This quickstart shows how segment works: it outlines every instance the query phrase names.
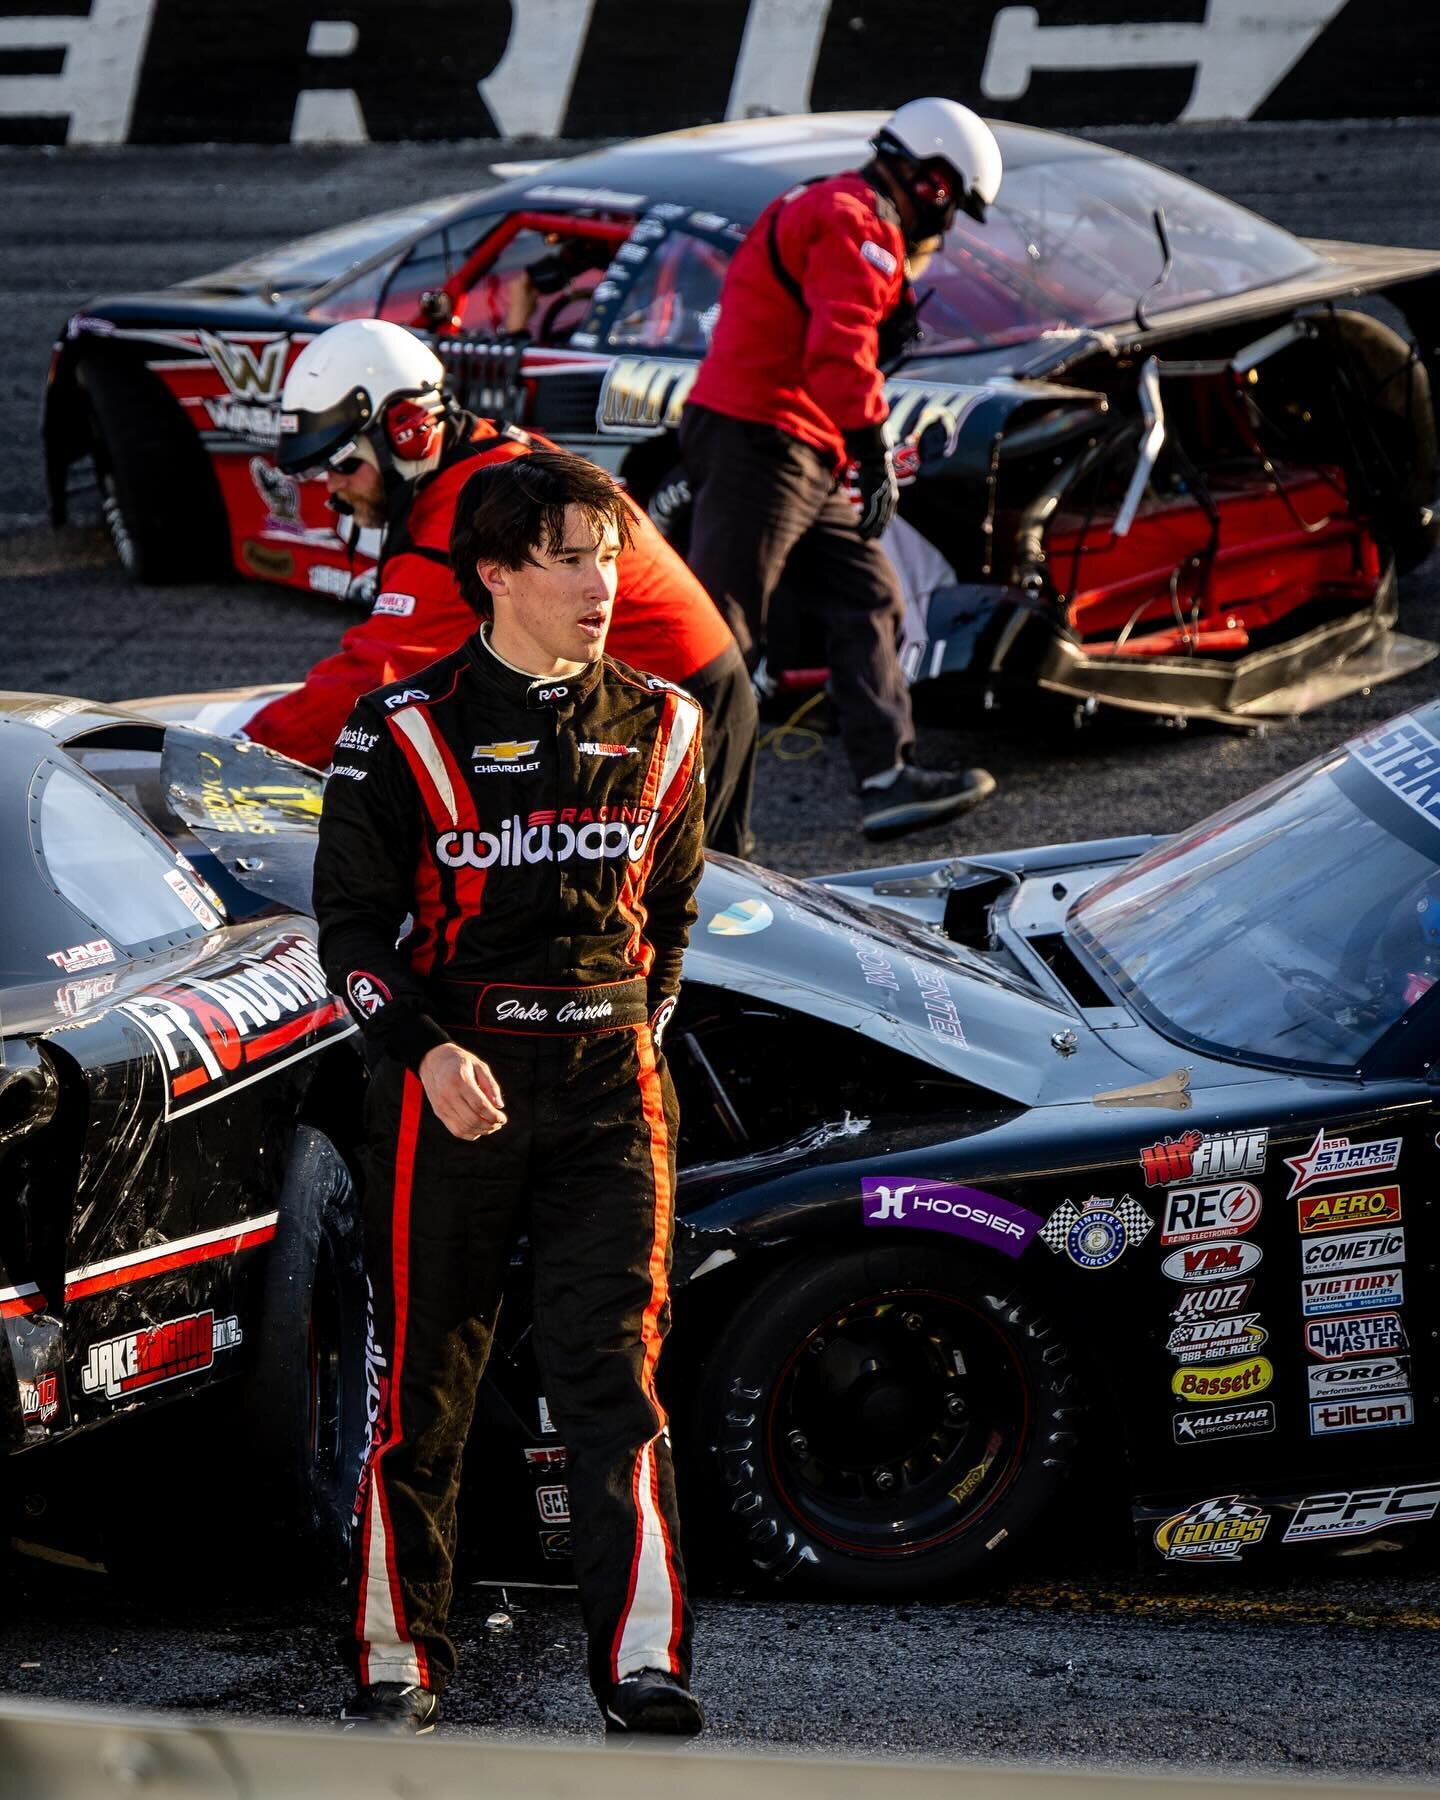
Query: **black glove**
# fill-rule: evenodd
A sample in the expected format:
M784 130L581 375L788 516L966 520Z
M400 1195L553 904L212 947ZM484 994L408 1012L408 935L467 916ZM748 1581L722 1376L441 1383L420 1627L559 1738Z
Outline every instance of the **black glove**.
M861 538L867 540L880 537L894 519L899 503L899 486L894 467L892 452L885 439L883 426L875 425L845 433L846 450L853 463L853 483L859 506L858 531Z

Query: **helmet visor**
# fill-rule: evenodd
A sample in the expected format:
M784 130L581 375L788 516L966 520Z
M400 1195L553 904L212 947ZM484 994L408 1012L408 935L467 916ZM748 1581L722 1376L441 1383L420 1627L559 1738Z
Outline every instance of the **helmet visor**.
M289 410L282 412L275 458L278 467L285 473L301 479L324 473L338 452L354 453L349 449L371 419L371 409L368 397L363 389L355 389L330 408L320 412Z

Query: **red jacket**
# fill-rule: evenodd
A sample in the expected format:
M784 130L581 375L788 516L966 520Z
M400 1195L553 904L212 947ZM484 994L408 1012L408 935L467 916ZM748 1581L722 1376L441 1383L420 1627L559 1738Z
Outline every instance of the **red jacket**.
M879 325L898 305L904 288L904 241L892 208L858 172L848 172L781 195L758 219L730 262L712 342L689 397L692 402L731 417L770 424L845 464L844 433L883 422L888 412L877 362ZM773 260L776 255L784 272L803 297L803 304L783 282Z
M387 528L372 614L344 634L339 652L314 666L300 688L269 703L247 725L249 737L297 760L322 768L329 764L334 744L358 698L456 650L477 629L477 617L461 595L449 567L448 548L455 506L466 481L480 467L550 446L537 438L530 442L502 437L488 421L474 420L470 437L447 452L438 469L418 485L407 515ZM633 543L619 558L617 599L606 644L607 653L632 666L681 685L733 644L733 636L703 587L639 508L632 506Z

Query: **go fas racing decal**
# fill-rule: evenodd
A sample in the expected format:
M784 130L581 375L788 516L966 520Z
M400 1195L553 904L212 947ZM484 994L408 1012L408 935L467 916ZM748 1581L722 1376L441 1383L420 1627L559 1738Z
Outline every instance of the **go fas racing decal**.
M357 1030L343 1003L331 994L311 940L300 932L286 932L257 954L243 954L201 976L189 976L120 1004L115 1009L135 1021L155 1049L164 1074L167 1119L215 1102Z
M1169 1561L1233 1562L1262 1541L1271 1522L1271 1514L1236 1495L1199 1501L1162 1522L1154 1533L1155 1548Z
M211 1309L90 1344L80 1383L85 1394L103 1394L112 1400L210 1368L216 1352L237 1347L243 1340L237 1317L217 1319Z

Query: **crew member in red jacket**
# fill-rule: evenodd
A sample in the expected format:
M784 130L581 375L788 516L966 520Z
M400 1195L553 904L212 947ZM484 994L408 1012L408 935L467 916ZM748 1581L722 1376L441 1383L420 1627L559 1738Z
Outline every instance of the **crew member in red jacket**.
M791 189L763 212L729 265L714 336L682 417L679 446L695 502L688 560L753 662L773 591L786 569L824 614L832 695L846 752L861 793L865 834L885 838L959 814L993 792L994 779L984 770L932 771L912 765L913 731L909 695L896 653L903 601L895 571L877 541L894 517L900 495L884 426L888 411L879 361L881 330L904 300L906 251L949 229L959 206L979 221L1001 184L1001 154L993 133L975 114L948 99L910 101L876 135L874 159L863 168ZM838 484L853 463L859 515Z
M460 496L471 475L485 466L552 446L543 439L459 411L443 396L444 365L416 336L392 322L354 319L335 326L307 344L287 375L281 415L294 425L280 439L277 461L285 473L325 472L334 510L385 532L372 613L345 633L338 652L314 666L300 688L269 703L246 726L250 738L318 768L329 764L336 739L359 697L448 655L474 632L474 616L452 573L448 546ZM695 576L640 509L630 503L632 537L618 560L619 591L608 638L613 655L682 686L702 708L707 769L706 840L709 848L748 855L757 713L749 675L731 632Z

